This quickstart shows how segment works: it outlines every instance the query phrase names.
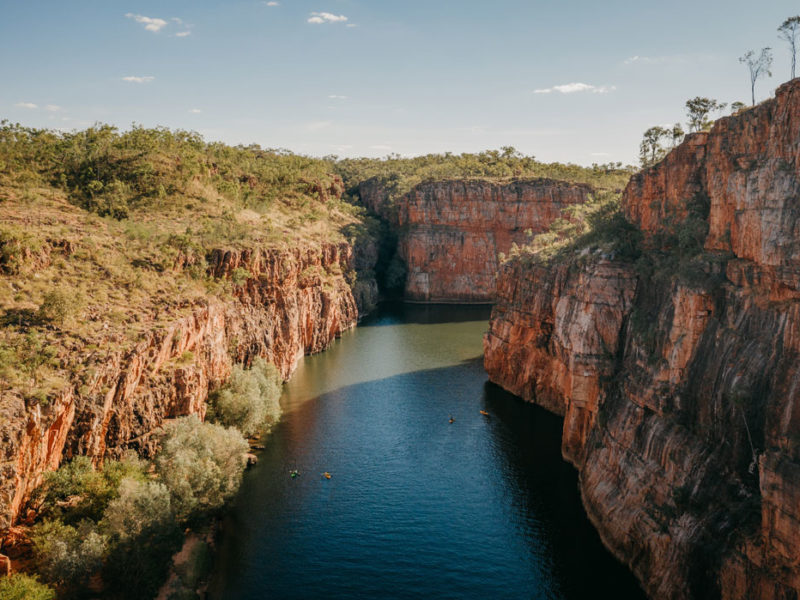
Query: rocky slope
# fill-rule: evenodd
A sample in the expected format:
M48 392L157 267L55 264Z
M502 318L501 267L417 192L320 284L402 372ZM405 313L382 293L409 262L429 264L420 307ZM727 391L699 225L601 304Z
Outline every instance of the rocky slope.
M495 294L495 276L498 266L498 254L507 253L514 243L523 244L532 235L546 230L553 221L562 216L562 210L569 205L585 202L591 191L590 186L545 179L518 180L502 183L480 180L458 180L421 183L393 204L381 181L374 179L361 183L359 191L362 201L372 210L390 222L398 231L398 254L406 266L405 299L414 301L435 302L492 302Z
M485 342L485 364L491 380L564 416L563 454L580 470L580 486L586 509L609 548L631 567L653 598L743 598L773 600L796 597L800 591L800 248L800 81L779 87L776 98L743 113L717 121L709 133L693 134L661 163L634 177L623 194L622 211L642 232L642 255L635 263L592 248L578 248L565 258L548 263L521 257L500 267L497 303Z
M0 532L19 519L27 497L47 470L56 468L62 459L81 453L99 460L131 448L148 455L154 441L152 435L166 419L189 414L205 415L208 392L228 378L233 362L248 362L257 355L277 365L284 378L288 378L303 354L319 352L344 331L356 325L359 310L343 274L349 267L353 249L345 243L291 250L218 250L210 254L209 271L214 278L230 279L236 270L244 269L250 277L233 288L233 299L211 298L193 307L186 316L175 319L170 326L154 330L135 346L96 357L89 354L83 358L91 366L92 378L85 384L71 386L59 393L49 404L30 406L20 397L9 394L3 399L4 413L0 428L3 441L3 465L0 481Z

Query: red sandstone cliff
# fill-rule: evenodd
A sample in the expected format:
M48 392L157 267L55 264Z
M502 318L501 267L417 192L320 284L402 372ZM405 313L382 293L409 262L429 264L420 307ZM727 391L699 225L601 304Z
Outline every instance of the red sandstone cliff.
M800 263L800 80L781 86L774 99L739 115L719 120L708 134L693 134L661 163L633 177L621 201L625 216L642 230L644 255L637 265L589 251L554 265L526 265L524 260L510 261L500 269L497 303L485 341L485 364L491 380L564 416L563 454L580 470L580 486L586 509L609 548L631 567L653 598L741 598L772 600L797 597L800 592ZM698 236L704 251L688 260L670 261L691 236Z
M10 396L2 402L9 408L0 421L2 445L2 469L0 473L0 533L17 520L28 496L46 471L57 467L63 458L83 453L98 460L132 448L146 454L152 450L152 435L166 419L189 414L205 415L208 391L229 377L233 361L248 361L259 355L276 364L284 378L288 378L302 354L319 352L344 331L356 325L359 310L343 274L351 267L352 248L344 243L294 250L217 250L209 255L209 274L217 278L230 278L235 269L245 269L251 277L233 288L235 298L227 300L213 298L191 308L187 316L176 318L171 326L155 331L134 347L103 354L94 351L83 358L93 375L88 384L67 388L44 408L39 404L27 409L23 399Z
M361 200L372 210L388 220L399 229L398 254L407 266L405 298L414 301L439 302L492 302L495 295L495 275L499 265L498 254L508 252L513 243L521 244L527 241L530 235L545 231L566 206L585 202L591 192L590 186L543 179L497 183L481 180L459 180L421 183L390 207L387 193L378 180L365 181L360 187Z

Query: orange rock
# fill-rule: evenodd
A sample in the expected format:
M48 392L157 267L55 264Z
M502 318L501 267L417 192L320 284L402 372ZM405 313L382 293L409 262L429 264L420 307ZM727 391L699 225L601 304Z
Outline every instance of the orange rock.
M421 183L400 199L391 211L386 206L388 195L374 179L360 186L361 199L367 206L396 225L399 232L398 253L407 266L405 298L409 300L431 302L491 302L495 294L495 276L499 265L498 254L509 252L513 243L522 244L530 240L530 236L547 230L554 220L562 216L562 210L569 205L585 202L592 190L589 186L545 179L533 179L499 183L477 180L459 180Z
M303 355L322 351L344 331L357 325L358 311L354 297L343 276L354 258L349 244L323 244L317 248L217 250L211 253L209 271L216 278L230 278L236 268L247 270L251 276L243 285L234 286L234 300L211 299L196 306L187 316L177 317L170 328L155 331L133 347L111 352L87 387L63 390L46 409L37 405L28 410L20 397L5 398L4 420L0 420L4 468L0 473L0 534L19 519L32 490L40 483L44 472L57 468L63 458L80 454L89 455L97 464L132 447L147 456L156 446L156 433L164 420L190 414L204 417L208 392L229 378L233 362L249 362L258 355L275 364L283 377L288 378ZM325 279L303 281L303 272L317 271L328 274ZM185 365L180 359L188 352L192 359Z
M716 123L708 134L694 134L660 163L634 176L623 194L623 214L642 229L646 248L652 249L665 239L658 235L670 229L678 234L691 200L709 206L706 252L695 265L708 275L688 281L678 273L640 280L632 265L595 258L586 265L575 260L549 267L512 261L499 271L497 301L484 343L486 368L492 382L564 416L563 455L579 468L582 499L605 544L635 572L650 597L668 599L718 597L724 599L775 600L800 596L800 242L800 79L779 87L775 99Z

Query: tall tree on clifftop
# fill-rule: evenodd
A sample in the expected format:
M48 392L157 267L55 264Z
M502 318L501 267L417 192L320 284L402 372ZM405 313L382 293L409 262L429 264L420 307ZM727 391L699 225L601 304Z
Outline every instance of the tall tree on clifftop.
M714 99L699 96L686 101L687 115L689 120L688 124L690 132L698 132L706 129L712 124L708 117L711 112L723 110L727 105L726 103L721 103Z
M789 44L791 55L791 78L794 79L796 75L796 63L797 41L800 31L800 16L794 16L786 19L778 28L779 38L785 41Z
M760 54L756 56L755 51L751 50L739 58L739 62L748 66L750 74L751 90L751 97L752 105L755 106L755 98L754 91L756 81L765 75L772 77L770 69L772 64L773 58L770 46L761 50Z
M671 131L659 126L654 126L645 131L643 135L643 140L640 146L640 159L642 167L647 167L651 166L663 158L666 154L666 149L661 145L661 140L665 138L671 137Z

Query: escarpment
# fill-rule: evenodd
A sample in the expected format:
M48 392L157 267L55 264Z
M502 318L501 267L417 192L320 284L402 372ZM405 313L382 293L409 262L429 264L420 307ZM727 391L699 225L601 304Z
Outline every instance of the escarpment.
M398 232L398 255L406 267L404 296L407 300L429 302L493 302L495 295L495 275L499 266L498 255L509 251L513 244L525 243L533 235L546 230L552 222L561 217L563 209L571 205L585 203L592 190L591 186L546 179L522 179L501 183L484 180L449 180L421 183L393 203L382 180L373 179L361 183L359 191L363 204L391 223Z
M581 493L588 513L608 547L633 570L653 598L742 598L772 600L797 597L800 587L800 238L800 82L794 81L779 88L773 100L717 122L708 133L693 134L659 164L634 176L623 194L621 211L641 233L640 255L621 257L599 245L578 246L550 261L523 254L500 267L497 301L485 342L485 363L490 379L524 398L564 415L563 455L579 468Z
M17 520L32 489L39 483L44 472L56 468L63 459L81 454L99 461L131 448L147 456L153 449L155 433L166 419L192 414L204 417L208 392L228 378L233 362L248 362L258 355L275 364L284 378L288 378L302 355L322 351L342 332L355 326L359 315L356 303L343 275L349 268L353 249L346 243L324 244L317 248L216 250L209 254L209 275L221 280L243 279L234 283L230 299L210 297L186 309L167 326L156 328L135 345L112 350L95 349L79 357L86 365L84 380L70 385L46 405L26 406L26 400L14 394L3 395L4 416L0 426L3 442L3 468L0 483L0 532Z

